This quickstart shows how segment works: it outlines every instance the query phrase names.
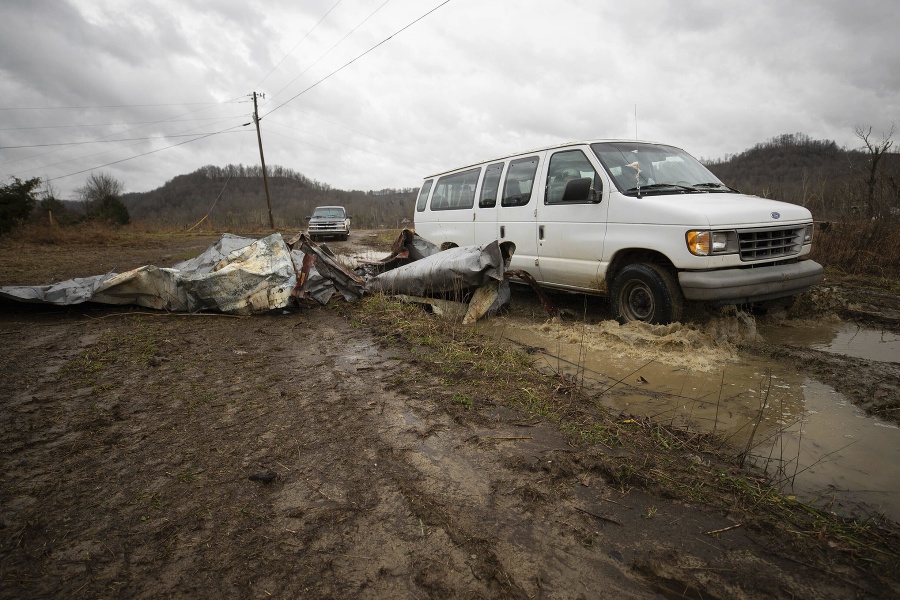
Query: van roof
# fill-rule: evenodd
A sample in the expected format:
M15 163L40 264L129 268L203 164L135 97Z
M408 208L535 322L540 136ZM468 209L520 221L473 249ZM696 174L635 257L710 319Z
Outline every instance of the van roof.
M425 176L423 179L427 179L493 162L502 161L511 158L544 151L571 146L580 146L589 145L595 143L630 143L653 144L661 144L657 142L646 140L622 139L589 139L591 140L572 141L549 146L530 149L502 156L475 162L463 166L450 169Z

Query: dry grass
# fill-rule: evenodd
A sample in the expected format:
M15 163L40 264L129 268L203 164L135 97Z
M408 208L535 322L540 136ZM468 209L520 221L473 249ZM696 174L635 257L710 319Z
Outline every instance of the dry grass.
M863 221L830 222L825 230L818 228L814 235L812 258L824 265L826 269L847 275L871 277L894 283L900 278L900 223L893 221Z
M67 226L51 226L47 224L29 224L18 227L3 239L3 243L9 244L64 245L101 245L145 239L154 239L170 237L183 232L140 223L136 223L123 226L116 226L95 222L86 222Z

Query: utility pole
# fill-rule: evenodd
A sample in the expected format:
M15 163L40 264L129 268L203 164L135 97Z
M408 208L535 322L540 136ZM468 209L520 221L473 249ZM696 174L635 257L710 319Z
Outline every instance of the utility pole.
M256 125L260 156L266 197L270 226L274 231L274 223L270 199L266 168L263 151L259 122L257 99L258 94L254 91L252 94L254 107L254 113L253 117Z

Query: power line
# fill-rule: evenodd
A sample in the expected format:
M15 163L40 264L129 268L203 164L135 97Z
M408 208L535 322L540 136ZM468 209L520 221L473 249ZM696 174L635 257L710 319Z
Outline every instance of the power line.
M0 146L0 150L5 149L18 149L42 147L63 146L72 146L101 143L113 143L135 141L142 141L163 139L183 137L192 137L203 134L193 133L181 134L154 136L139 138L130 138L107 140L98 140L74 142L53 143L43 144L24 145L14 146ZM219 132L213 132L214 135Z
M211 213L218 201L223 195L228 184L233 176L233 173L230 173L228 178L207 212L200 220L187 230L189 232L199 226ZM238 153L238 157L240 157L244 146L245 138L241 140L241 144Z
M382 144L393 145L392 143L359 130L339 122L330 120L314 113L299 110L295 110L295 112L314 118L334 126L342 128L346 130L362 136L367 137ZM292 126L268 119L268 123L280 125L289 129L297 129Z
M213 106L219 106L223 104L231 103L239 99L233 99L214 105L210 105L203 108L190 111L176 115L167 119L163 119L119 132L111 133L97 138L92 141L101 141L114 135L122 135L142 128L150 125L162 123L169 121L169 120L203 111ZM58 148L58 149L28 156L2 163L0 165L6 165L43 156L64 150L66 148ZM71 160L53 164L48 166L53 166L67 162L71 162ZM221 121L226 121L233 117L220 118ZM190 129L181 133L188 133ZM87 158L95 155L78 158ZM32 170L38 170L37 168Z
M111 150L107 150L86 155L82 155L71 159L61 161L48 165L27 170L24 173L32 172L73 162L80 161L97 156L100 156L123 149L133 148L146 142L139 141L124 147ZM64 148L60 149L54 150L41 154L44 155L54 153L66 149ZM3 164L6 164L19 161L10 161ZM200 133L195 133L195 135L205 135ZM227 121L231 119L223 119L223 121ZM27 159L18 159L22 161ZM247 123L243 125L250 125Z
M447 0L425 13L397 31L314 83L286 101L278 105L267 114L271 114L341 71L390 40L397 35L408 29L451 1ZM199 135L195 138L122 159L48 179L47 181L54 181L102 168L118 164L213 136L229 132L240 127L245 127L253 122L234 126L224 130ZM170 103L166 104L116 105L89 107L0 107L0 110L55 110L101 108L118 108L150 106L193 105L215 106L215 103ZM204 109L199 109L178 116L184 116ZM164 119L150 124L165 122L168 119ZM98 141L115 134L110 134L98 139ZM142 125L136 128L138 129L148 125ZM257 122L261 118L256 116ZM238 99L226 101L231 102Z
M349 144L335 140L301 129L278 122L270 120L266 120L268 125L276 125L302 133L311 136L316 137L329 142L364 152L371 152L371 151ZM266 131L270 133L303 143L309 143L309 142L283 134L266 127ZM325 147L309 144L319 148L323 148Z
M394 37L417 23L451 1L452 0L446 0L439 5L424 14L380 42L359 55L306 88L294 96L277 106L266 114L269 115L312 89L318 85L344 69L370 52L381 46Z
M313 27L303 37L267 74L255 87L259 88L264 81L291 55L308 36L312 34L324 20L343 0L338 0Z
M326 56L341 44L360 27L364 24L373 16L383 8L391 0L386 0L384 2L336 43L312 63L308 66L299 74L279 90L272 95L273 98L283 91L322 60Z
M103 123L99 124L73 125L32 126L26 127L4 128L0 128L0 131L19 131L26 130L80 128L100 127L113 126L140 125L146 125L159 123L164 121L142 121L142 122ZM223 117L196 118L192 119L178 119L174 117L166 120L164 122L186 122L218 120Z
M146 107L177 106L185 106L206 105L211 106L231 102L238 99L237 98L223 102L217 102L173 103L145 104L115 105L77 106L43 107L0 107L0 111L17 110L81 110L96 109L119 108Z
M222 131L209 133L193 139L150 151L127 158L97 166L49 179L47 181L54 181L72 176L128 161L137 158L165 150L220 134L228 132L239 127L243 127L250 124L237 125Z

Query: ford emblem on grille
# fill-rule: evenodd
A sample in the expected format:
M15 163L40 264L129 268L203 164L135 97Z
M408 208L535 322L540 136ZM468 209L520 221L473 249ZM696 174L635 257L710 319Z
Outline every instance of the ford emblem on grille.
M780 213L776 212L772 212L770 216L774 219L779 219L780 217Z

